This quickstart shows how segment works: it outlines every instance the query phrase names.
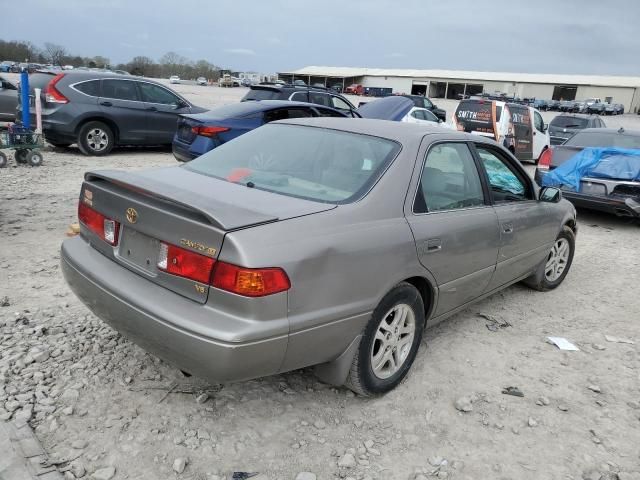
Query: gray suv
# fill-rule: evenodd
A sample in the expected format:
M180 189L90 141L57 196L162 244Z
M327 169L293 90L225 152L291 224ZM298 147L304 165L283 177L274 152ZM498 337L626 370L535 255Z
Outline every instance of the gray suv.
M31 76L31 88L41 88L43 130L46 140L54 146L65 147L76 142L83 154L100 156L108 154L115 145L170 145L177 127L177 119L180 114L201 113L207 109L195 106L172 90L155 81L112 73L90 72L39 72Z
M549 125L550 145L560 145L577 132L586 128L603 128L607 126L598 115L576 114L562 114L553 118Z

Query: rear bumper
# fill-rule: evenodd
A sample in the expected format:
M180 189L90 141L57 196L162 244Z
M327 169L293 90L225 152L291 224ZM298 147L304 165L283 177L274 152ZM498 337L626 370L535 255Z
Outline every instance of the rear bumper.
M263 332L265 338L246 342L233 342L220 339L216 333L222 326L231 324L235 320L208 306L199 304L146 280L115 263L101 254L79 237L75 237L64 242L61 251L61 267L65 279L74 293L97 316L142 348L183 370L212 382L220 383L245 380L277 373L282 365L288 339L287 335L273 335ZM204 327L197 332L185 328L186 324L199 320L203 320ZM233 332L227 332L227 336L233 336Z
M563 190L563 196L577 207L591 209L626 217L640 218L640 199L635 200L629 197L617 196L612 195L604 197L604 196L587 195Z
M195 137L191 144L180 140L175 134L174 136L172 144L172 149L174 156L178 161L187 162L192 160L204 154L220 145L222 142L216 137L215 139L201 136L199 135Z

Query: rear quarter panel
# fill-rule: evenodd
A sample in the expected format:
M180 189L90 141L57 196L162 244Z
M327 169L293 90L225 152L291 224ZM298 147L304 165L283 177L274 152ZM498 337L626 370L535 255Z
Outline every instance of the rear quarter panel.
M289 343L282 369L284 371L325 362L336 358L363 329L381 298L399 282L413 276L428 276L428 272L418 263L413 235L403 214L403 204L415 161L416 145L410 148L406 148L366 198L353 204L339 206L331 211L305 216L230 233L226 236L220 255L221 260L251 267L282 267L292 281L288 297L288 314L290 333Z

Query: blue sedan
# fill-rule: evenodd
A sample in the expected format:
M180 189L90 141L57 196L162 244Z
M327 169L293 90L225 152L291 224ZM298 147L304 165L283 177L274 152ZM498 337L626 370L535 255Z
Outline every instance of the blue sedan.
M179 117L177 130L173 140L173 154L178 161L187 162L243 134L269 122L286 119L312 117L348 117L343 112L332 108L309 103L273 100L266 100L258 102L245 102L224 106L201 114L186 114Z

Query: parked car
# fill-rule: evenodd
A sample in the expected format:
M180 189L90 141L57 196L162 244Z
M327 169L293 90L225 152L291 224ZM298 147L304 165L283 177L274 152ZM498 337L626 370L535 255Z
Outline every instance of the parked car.
M539 111L529 106L495 100L473 99L460 101L454 115L454 127L459 130L492 138L509 150L521 161L537 161L542 153L550 144L549 132Z
M560 101L558 108L559 111L564 112L573 112L575 107L576 102L572 101Z
M419 95L399 95L413 101L415 106L417 107L426 109L432 112L436 117L440 119L444 122L446 122L446 111L443 109L437 107L429 98Z
M344 89L344 93L346 94L359 95L363 95L364 93L364 89L363 85L359 84L351 84Z
M290 85L253 85L240 102L252 101L273 100L285 100L317 104L337 109L354 117L360 116L355 112L356 108L343 96L330 89L325 88Z
M16 118L16 112L18 104L18 91L16 85L0 76L0 122L14 122Z
M559 108L560 102L557 100L548 100L547 103L547 110L550 111L557 111Z
M608 104L604 103L591 103L593 104L587 106L586 109L586 113L599 115L603 115L605 114L605 110Z
M605 107L604 114L607 115L619 115L624 113L624 105L620 104L611 104L607 103Z
M564 142L578 131L587 128L602 128L606 127L604 122L598 115L572 114L562 114L553 118L549 124L550 145L562 145Z
M7 73L11 72L12 67L14 64L14 62L10 61L2 61L4 62L0 63L0 73Z
M326 382L345 385L362 395L383 394L402 382L417 355L425 328L514 283L523 280L538 291L558 288L570 270L575 246L575 209L556 188L539 189L512 154L481 136L396 122L339 118L291 119L262 126L184 165L136 172L112 171L87 172L79 196L80 235L62 242L60 267L70 288L97 316L137 344L188 373L216 383L245 380L316 365L316 374Z
M529 105L541 111L543 110L545 111L549 110L549 104L546 100L540 99L535 99L529 103Z
M293 81L293 85L300 86L306 86L306 83L302 80L298 79Z
M43 132L47 141L55 146L66 147L76 142L81 152L87 155L107 155L115 145L170 145L174 136L178 115L205 112L204 108L195 106L166 86L148 79L109 73L80 71L74 70L62 73L38 72L30 76L30 84L32 95L34 88L41 88Z
M204 77L199 77L196 79L196 83L199 85L203 86L207 86L208 83L206 78Z
M425 108L417 107L412 99L404 96L390 96L362 104L358 109L358 113L364 118L386 120L413 123L432 126L435 124L449 128L454 128L446 124L431 111Z
M588 113L589 105L584 101L578 101L574 102L573 107L572 109L568 110L569 112L578 113Z
M609 171L604 171L604 176L598 175L594 172L590 175L578 176L579 188L574 189L562 184L563 195L576 206L602 211L626 217L640 218L640 181L625 179L619 175L614 175ZM539 186L543 184L545 176L567 162L586 148L607 148L640 149L640 131L634 131L619 129L590 128L581 130L567 140L564 144L552 147L540 160L535 173L535 180ZM633 164L629 163L618 169L624 174L628 174ZM616 167L614 161L621 162L622 158L608 161L610 170ZM636 156L636 166L640 163Z
M258 102L243 102L216 108L205 113L181 115L173 141L173 153L176 159L183 162L190 161L219 146L262 125L278 120L298 118L327 116L340 117L347 117L346 113L336 109L308 103L279 100L265 100Z
M245 78L241 80L241 86L246 87L250 87L252 84L251 80L247 78Z
M169 78L170 84L179 84L180 82L180 77L176 75L174 75Z

